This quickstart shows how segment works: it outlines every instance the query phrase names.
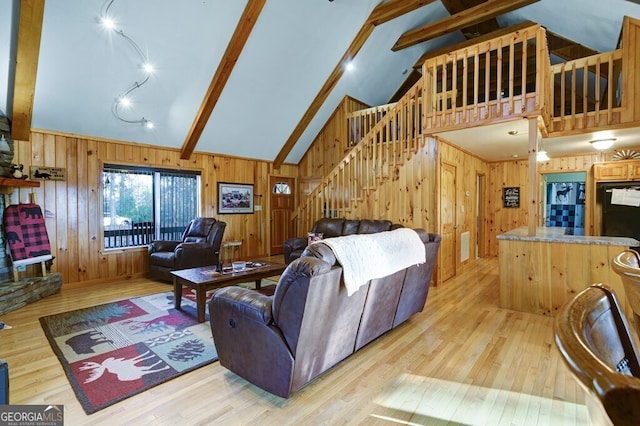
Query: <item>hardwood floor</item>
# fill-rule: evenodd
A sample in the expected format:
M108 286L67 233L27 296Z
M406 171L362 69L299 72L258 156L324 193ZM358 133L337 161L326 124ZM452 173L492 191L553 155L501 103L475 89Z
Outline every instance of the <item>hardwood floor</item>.
M38 320L41 316L145 294L171 290L171 286L144 279L123 281L88 289L79 288L67 290L0 317L11 329L0 330L0 357L8 362L10 374L10 403L15 404L64 404L66 425L133 424L191 425L200 424L412 424L526 425L587 424L583 393L564 365L553 341L552 318L499 309L498 259L479 260L473 269L430 290L425 309L391 332L370 344L314 381L287 400L266 393L215 363L158 386L91 415L85 415L43 333Z

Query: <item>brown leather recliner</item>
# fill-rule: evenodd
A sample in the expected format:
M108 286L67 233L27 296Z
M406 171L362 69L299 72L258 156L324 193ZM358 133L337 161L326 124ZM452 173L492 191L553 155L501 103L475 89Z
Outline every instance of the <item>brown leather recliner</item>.
M206 217L199 217L192 220L184 232L180 241L166 240L158 240L153 242L148 246L149 258L149 274L151 278L172 282L173 278L170 271L218 264L223 236L226 226L225 222Z
M390 220L373 220L369 219L355 220L340 218L324 218L315 222L310 232L323 234L321 238L327 238L357 234L369 234L386 231L401 227L401 225L394 225ZM289 264L294 260L300 257L302 253L308 244L308 237L294 237L286 240L283 244L283 251L285 264Z

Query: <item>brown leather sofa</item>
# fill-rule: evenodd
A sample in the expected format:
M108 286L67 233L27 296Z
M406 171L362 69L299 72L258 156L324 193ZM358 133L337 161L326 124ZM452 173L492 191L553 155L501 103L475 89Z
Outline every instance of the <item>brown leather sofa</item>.
M426 262L406 268L385 277L371 280L349 297L342 280L343 267L338 264L331 248L321 243L310 245L300 258L289 264L279 280L273 296L267 296L253 290L239 287L228 287L217 290L209 302L210 324L221 365L268 392L286 398L312 380L373 340L407 320L410 316L423 310L426 300L440 242L440 236L417 229L418 233L426 249Z
M222 240L226 226L225 222L207 217L199 217L192 220L183 233L181 240L177 241L171 240L155 240L148 246L149 260L149 276L159 280L172 282L173 278L169 271L212 265L218 265Z
M324 218L315 222L310 232L323 234L323 238L327 238L357 234L370 234L379 232L388 231L401 226L402 225L394 225L390 220L373 220L367 219L357 220L353 220L341 218ZM286 240L283 244L283 251L285 264L288 264L299 257L307 246L308 241L308 237L294 237Z

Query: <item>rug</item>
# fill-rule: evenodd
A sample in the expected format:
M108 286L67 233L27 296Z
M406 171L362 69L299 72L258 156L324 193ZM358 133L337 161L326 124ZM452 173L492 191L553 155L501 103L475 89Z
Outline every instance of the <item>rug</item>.
M90 414L136 394L217 360L217 354L208 322L198 323L195 304L189 291L185 289L182 305L183 312L174 309L173 291L125 300L40 318L41 325L70 382L77 397L86 413Z
M90 414L188 372L218 360L208 319L208 305L205 322L198 324L194 290L184 288L180 311L174 309L174 297L172 291L124 300L40 318L40 323L53 350L58 358L77 397L86 413ZM275 281L263 280L261 294L272 295L275 289ZM254 282L239 286L255 288ZM207 300L211 295L214 291L207 292Z

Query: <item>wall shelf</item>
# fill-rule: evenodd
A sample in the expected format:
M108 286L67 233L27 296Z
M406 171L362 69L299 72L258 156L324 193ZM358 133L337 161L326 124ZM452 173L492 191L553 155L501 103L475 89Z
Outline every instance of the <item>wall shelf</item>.
M40 187L40 181L35 181L22 179L8 178L0 177L0 194L11 194L14 188L33 188Z

